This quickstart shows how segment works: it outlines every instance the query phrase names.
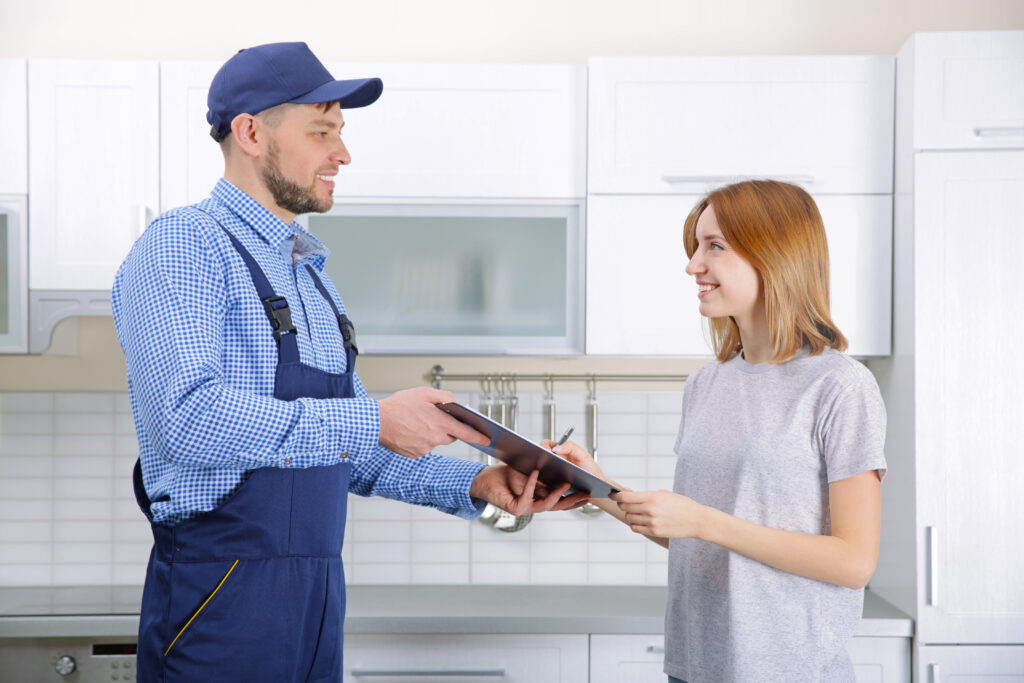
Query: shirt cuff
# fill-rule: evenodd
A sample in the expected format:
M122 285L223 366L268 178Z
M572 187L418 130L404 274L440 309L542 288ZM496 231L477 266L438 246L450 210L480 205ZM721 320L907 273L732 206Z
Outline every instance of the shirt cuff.
M328 464L334 464L345 458L371 455L378 446L380 427L379 405L376 400L368 398L323 399L316 401L322 405L326 440L324 451L328 459Z
M433 464L431 475L423 481L428 490L430 499L435 507L442 511L464 519L475 519L481 515L487 503L481 499L473 498L469 495L471 484L479 472L486 466L482 463L460 458L440 456L431 453L424 458L436 458Z

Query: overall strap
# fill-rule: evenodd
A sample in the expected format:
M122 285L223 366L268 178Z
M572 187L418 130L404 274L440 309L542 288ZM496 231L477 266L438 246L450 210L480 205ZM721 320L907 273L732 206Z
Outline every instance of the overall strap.
M296 337L296 329L292 323L289 306L285 298L277 295L263 271L249 252L226 228L221 222L207 212L197 207L192 207L212 218L225 233L249 270L250 276L272 328L274 337L279 346L279 362L299 362L299 356Z
M316 272L309 264L305 264L305 266L322 297L328 302L336 317L341 334L342 334L346 351L353 350L358 354L354 326L349 318L345 314L341 313Z

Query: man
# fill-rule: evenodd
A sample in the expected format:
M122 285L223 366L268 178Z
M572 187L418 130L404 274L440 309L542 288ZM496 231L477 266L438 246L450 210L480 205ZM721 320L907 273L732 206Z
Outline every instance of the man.
M435 407L453 396L427 387L398 392L379 402L369 399L354 369L357 351L353 327L331 281L322 273L328 250L293 220L298 213L329 210L338 168L351 162L340 136L344 109L372 104L383 90L380 79L336 81L303 43L279 43L242 50L221 67L210 86L208 120L225 156L225 173L207 200L160 215L138 241L118 272L113 291L114 320L127 361L127 378L139 440L140 458L134 477L137 496L155 535L143 596L138 647L139 681L340 681L344 585L340 558L348 492L391 497L473 519L488 501L517 514L576 507L584 502L584 494L561 498L568 485L535 496L537 476L428 453L433 447L457 439L486 444L487 439ZM340 253L342 263L359 255Z

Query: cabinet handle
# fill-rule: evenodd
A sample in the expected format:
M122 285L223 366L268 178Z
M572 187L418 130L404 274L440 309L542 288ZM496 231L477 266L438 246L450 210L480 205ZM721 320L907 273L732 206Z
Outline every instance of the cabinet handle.
M140 237L148 226L152 219L153 214L150 208L141 204L138 208L138 228L136 237Z
M769 178L786 182L809 184L814 183L814 176L810 175L667 175L662 177L662 181L669 184L700 183L728 184L756 178Z
M504 669L477 670L388 670L366 669L354 669L350 672L353 677L360 678L387 677L434 677L439 678L462 677L486 677L503 678L507 675Z
M939 664L931 663L929 665L929 675L930 683L939 683L940 669Z
M927 604L931 606L938 606L938 548L937 529L929 525L926 529L926 536L928 568Z
M664 645L656 644L652 644L647 646L646 651L647 653L656 654L663 654L665 650Z
M1024 136L1024 126L1018 127L996 127L974 128L973 132L976 137L1005 137Z

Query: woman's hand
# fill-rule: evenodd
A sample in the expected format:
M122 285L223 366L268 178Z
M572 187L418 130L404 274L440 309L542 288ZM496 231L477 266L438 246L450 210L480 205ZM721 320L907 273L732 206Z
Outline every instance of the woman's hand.
M633 531L650 537L671 538L700 538L705 507L689 498L666 490L656 491L625 491L610 495L625 515L625 521Z
M541 441L541 446L550 450L577 466L605 481L609 481L594 459L587 451L577 444L572 441L568 441L557 447L555 441L546 439Z

